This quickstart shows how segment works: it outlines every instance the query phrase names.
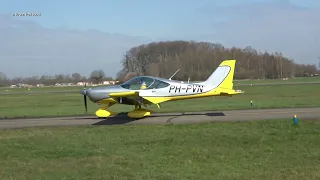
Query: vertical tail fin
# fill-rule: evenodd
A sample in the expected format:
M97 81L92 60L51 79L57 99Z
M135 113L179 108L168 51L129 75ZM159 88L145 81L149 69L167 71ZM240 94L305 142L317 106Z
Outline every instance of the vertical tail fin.
M233 82L234 72L235 68L236 60L226 60L222 62L217 68L210 76L207 80L201 83L201 84L215 87L217 88L218 87L224 89L233 89Z

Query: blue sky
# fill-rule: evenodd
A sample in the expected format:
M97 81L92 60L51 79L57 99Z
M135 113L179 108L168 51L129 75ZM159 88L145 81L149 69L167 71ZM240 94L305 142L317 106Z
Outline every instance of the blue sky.
M112 33L117 33L135 36L162 37L174 37L181 34L181 29L184 29L186 35L193 31L195 25L205 25L206 21L201 21L201 19L206 19L207 15L203 10L208 7L214 7L234 5L256 2L268 2L268 0L196 0L137 0L133 1L129 0L93 0L89 1L79 0L50 0L46 1L38 0L30 0L24 1L20 0L20 2L14 1L6 1L0 5L0 12L10 13L15 12L39 12L43 15L40 17L29 17L23 18L37 22L43 26L50 28L65 27L84 30L87 29L96 29ZM296 5L304 7L312 7L320 5L320 1L314 0L291 0L290 2ZM225 19L222 17L212 17L213 20L219 21Z
M249 45L261 51L267 51L271 52L278 51L300 63L316 64L319 56L320 42L320 22L320 6L320 0L196 0L134 0L93 0L89 1L79 0L70 0L66 1L56 0L39 1L41 0L13 1L3 1L0 7L0 62L4 62L5 66L0 66L0 71L4 72L9 76L19 76L64 73L71 71L81 72L87 76L94 69L102 67L111 67L106 74L114 76L121 67L120 62L123 53L131 47L156 40L202 40L217 43L221 43L226 46L233 46L244 47ZM26 12L41 12L41 17L26 17L22 18L12 17L11 13L23 13ZM33 68L33 64L44 64L43 68L28 70L27 66ZM14 28L13 25L20 24L20 29ZM32 44L35 46L25 46L21 44ZM87 32L90 28L98 31ZM50 62L50 67L44 66ZM67 64L62 67L61 62ZM75 66L74 62L81 62ZM55 70L49 69L55 66ZM89 57L93 58L88 62ZM113 33L122 35L113 35Z

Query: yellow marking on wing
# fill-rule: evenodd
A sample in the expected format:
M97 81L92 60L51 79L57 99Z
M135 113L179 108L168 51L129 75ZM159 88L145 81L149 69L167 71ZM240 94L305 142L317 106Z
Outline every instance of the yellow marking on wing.
M244 93L242 92L237 92L233 90L223 89L217 88L210 91L203 93L199 94L187 95L178 96L160 97L142 97L145 99L155 104L156 104L168 101L182 100L189 99L206 97L215 96L231 96L237 94Z
M98 101L95 103L102 104L109 104L109 106L114 105L112 104L118 103L115 99L111 98L106 98L108 99L103 99L99 101Z
M114 97L122 97L131 96L135 96L139 94L138 92L132 91L128 91L126 92L120 92L110 93L109 96Z
M173 97L142 97L145 99L155 104L157 104L168 101L172 100Z

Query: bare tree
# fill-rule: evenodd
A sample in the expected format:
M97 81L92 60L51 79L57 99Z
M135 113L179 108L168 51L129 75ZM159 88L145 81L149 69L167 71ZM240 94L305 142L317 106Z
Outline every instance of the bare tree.
M138 73L134 72L129 72L125 77L123 81L124 82L125 82L129 80L134 77L138 76Z
M2 72L0 72L0 87L7 85L8 85L8 79L4 73Z
M90 75L90 79L96 83L98 83L102 81L105 76L105 74L103 70L96 70L92 71Z
M80 81L82 77L81 76L79 73L73 73L71 76L73 81L76 82Z
M203 80L208 77L217 66L225 59L237 59L237 64L235 72L235 79L273 79L297 76L306 76L312 74L314 71L314 65L296 65L293 60L283 56L281 52L270 53L268 52L260 52L249 46L243 49L235 47L227 48L220 44L208 43L209 42L179 41L167 41L165 42L155 42L145 45L134 47L127 51L122 61L123 68L121 71L123 80L123 74L130 72L135 72L140 75L148 75L164 77L169 77L175 70L180 69L180 72L174 77L177 79L185 80L189 78L196 80Z

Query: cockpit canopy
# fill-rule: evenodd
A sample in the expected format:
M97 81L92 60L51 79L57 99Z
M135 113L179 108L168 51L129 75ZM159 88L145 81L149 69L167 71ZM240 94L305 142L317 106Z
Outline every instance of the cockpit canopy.
M155 89L164 88L170 85L169 83L164 82L160 80L149 77L143 76L137 76L139 77L135 77L122 84L120 84L121 87L126 89L135 90L140 90L143 84L146 85L146 88L143 89Z

